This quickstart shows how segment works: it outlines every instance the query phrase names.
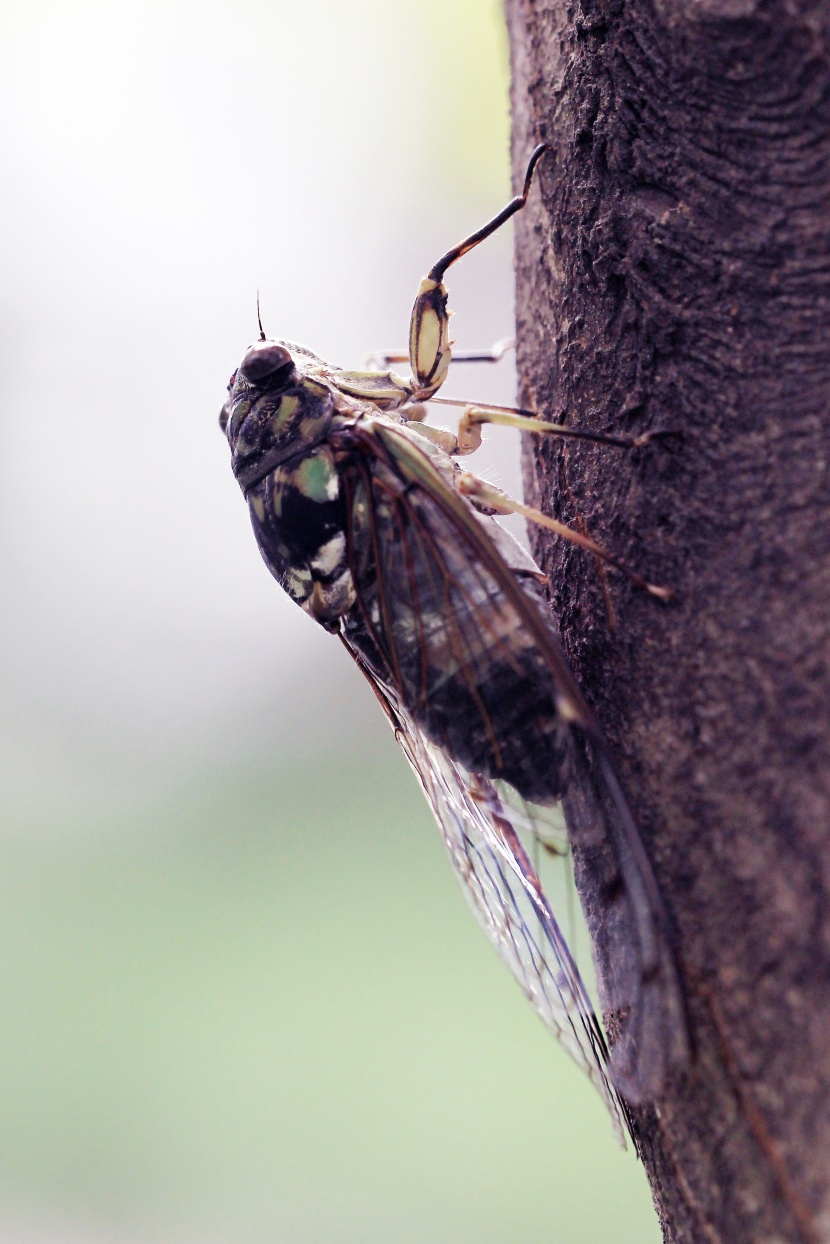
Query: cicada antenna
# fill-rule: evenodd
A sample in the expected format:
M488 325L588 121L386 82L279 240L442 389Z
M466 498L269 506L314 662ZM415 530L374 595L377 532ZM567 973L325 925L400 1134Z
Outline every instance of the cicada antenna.
M257 309L257 318L261 341L266 341L266 335L264 332L261 319L260 308L260 293L258 288L257 291L256 301Z

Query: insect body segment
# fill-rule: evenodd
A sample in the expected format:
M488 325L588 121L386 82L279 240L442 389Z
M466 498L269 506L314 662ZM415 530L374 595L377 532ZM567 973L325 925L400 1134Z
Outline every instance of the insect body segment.
M233 470L244 492L281 463L322 443L327 435L333 412L333 403L329 389L301 371L282 343L264 341L251 347L234 376L228 399L219 417L233 450ZM289 357L278 369L258 378L257 369L266 361L269 348Z
M440 386L450 361L443 271L524 204L541 147L531 159L523 194L436 264L420 288L412 318L410 380L393 372L344 372L296 343L263 339L249 348L231 382L220 420L231 447L233 470L247 500L258 547L274 577L309 615L340 638L371 684L433 809L459 880L478 918L540 1015L588 1072L621 1129L628 1117L618 1089L632 1100L651 1100L688 1053L683 1004L659 891L596 725L567 665L540 587L543 577L527 552L492 518L507 502L460 470L453 455L474 450L477 426L490 417L485 406L468 420L467 440L424 424L425 403ZM610 1059L594 1012L516 826L544 836L544 808L562 798L572 810L588 866L601 871L614 916L608 918L626 941L625 963L607 995L622 1034ZM537 421L536 432L567 430ZM597 842L609 850L593 864Z

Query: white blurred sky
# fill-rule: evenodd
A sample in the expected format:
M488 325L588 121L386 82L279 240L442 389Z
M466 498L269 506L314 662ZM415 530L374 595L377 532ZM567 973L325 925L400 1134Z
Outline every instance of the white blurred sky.
M374 712L344 654L282 595L261 564L216 421L228 377L254 332L257 286L267 332L303 341L333 361L356 366L368 349L403 343L416 282L438 254L500 207L508 191L506 75L497 0L332 2L73 3L4 5L0 20L5 67L0 87L2 365L0 744L7 820L43 804L75 802L155 784L172 765L248 755L258 747L296 749L319 736L321 720L346 739L355 702ZM481 346L513 331L509 229L453 270L451 287L458 346ZM447 391L509 402L513 396L512 363L497 369L462 369ZM490 477L516 487L516 453L510 432L492 433L498 444Z

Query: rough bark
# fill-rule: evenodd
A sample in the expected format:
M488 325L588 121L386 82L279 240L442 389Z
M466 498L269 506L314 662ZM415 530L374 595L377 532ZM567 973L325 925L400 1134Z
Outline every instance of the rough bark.
M677 587L676 600L664 607L581 553L542 533L536 542L570 659L608 737L673 923L689 1006L695 1057L655 1105L634 1112L665 1238L672 1241L830 1241L830 640L830 66L830 10L802 0L506 0L512 54L515 184L535 142L553 144L528 207L517 219L518 353L521 404L580 426L632 433L663 427L679 434L628 456L616 450L535 442L526 447L526 485L531 501L589 532L655 581ZM582 894L593 921L601 920L601 895Z

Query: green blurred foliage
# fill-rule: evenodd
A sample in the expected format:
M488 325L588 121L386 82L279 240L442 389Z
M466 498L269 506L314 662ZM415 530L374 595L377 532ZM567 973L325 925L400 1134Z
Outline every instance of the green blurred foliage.
M637 1242L658 1238L649 1198L632 1156L617 1149L603 1105L538 1022L469 917L415 783L395 755L384 761L286 774L249 774L241 786L183 792L148 824L122 824L113 839L2 845L0 1077L0 1169L7 1203L35 1201L106 1232L118 1224L167 1239L349 1241L569 1240Z

